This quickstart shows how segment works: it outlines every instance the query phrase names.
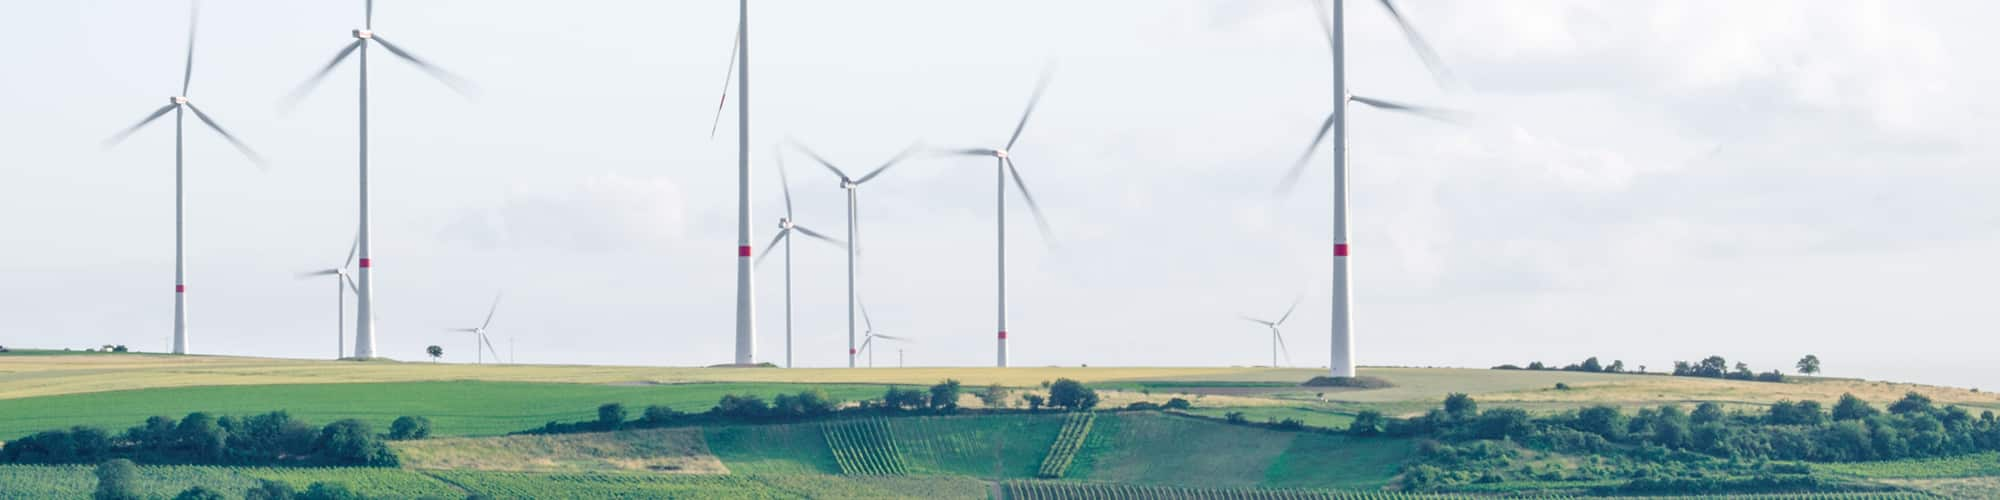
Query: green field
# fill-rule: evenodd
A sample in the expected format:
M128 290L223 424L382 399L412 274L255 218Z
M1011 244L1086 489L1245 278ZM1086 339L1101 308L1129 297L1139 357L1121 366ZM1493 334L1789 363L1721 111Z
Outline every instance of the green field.
M363 468L286 468L187 466L141 466L139 477L143 493L168 498L194 485L238 495L262 479L284 482L301 491L314 482L339 482L362 494L383 498L463 498L460 490L423 474L399 469ZM96 483L91 466L0 465L0 499L88 498Z
M796 499L802 498L847 499L913 498L946 499L986 499L990 490L986 483L968 478L945 476L921 477L859 477L812 475L747 475L703 476L615 473L551 474L452 471L437 473L439 478L464 487L467 491L497 498L541 499L666 498Z
M539 427L547 421L594 420L599 404L619 402L635 414L646 405L664 405L692 412L706 411L725 393L750 393L767 399L780 392L797 392L803 384L717 383L630 386L593 384L461 381L336 384L267 385L169 388L10 399L0 399L0 439L10 439L41 430L79 425L99 426L115 432L139 424L149 416L162 415L178 418L194 411L240 415L282 410L320 425L341 418L359 418L384 430L394 418L404 415L425 416L433 421L436 436L496 435ZM817 385L837 398L852 400L881 396L882 387L862 385Z
M1339 430L1347 428L1353 421L1353 415L1332 410L1292 406L1264 406L1260 407L1199 407L1187 410L1187 413L1224 419L1231 412L1241 412L1249 422L1260 423L1290 419L1301 420L1305 425L1318 428Z
M1865 478L1894 478L1917 479L1958 478L1981 476L2000 476L2000 453L1988 452L1955 457L1945 458L1866 462L1819 464L1812 465L1816 470Z
M823 424L820 427L837 464L844 475L879 476L906 475L909 471L887 418L870 418Z

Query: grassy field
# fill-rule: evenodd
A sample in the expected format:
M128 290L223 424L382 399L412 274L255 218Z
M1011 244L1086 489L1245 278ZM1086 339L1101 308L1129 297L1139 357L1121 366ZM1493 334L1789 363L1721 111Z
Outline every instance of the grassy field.
M704 438L711 452L735 473L775 475L789 474L800 475L829 475L841 473L840 467L817 424L799 425L754 425L709 427L703 429Z
M1285 432L1224 424L1158 413L1116 413L1099 415L1067 477L1090 481L1230 488L1311 485L1322 487L1333 484L1379 486L1388 482L1401 459L1409 454L1409 442L1391 439L1349 439L1344 437Z
M996 477L1019 478L1033 477L1063 424L1062 416L1053 412L1033 415L929 417L895 419L891 425L900 446L915 472L930 474L952 474L988 478Z
M619 401L635 414L648 405L667 405L683 411L705 411L726 393L751 393L767 399L780 392L796 392L805 386L795 384L719 383L663 385L626 385L460 381L428 382L191 387L93 393L0 400L0 439L11 439L37 431L74 425L96 425L118 432L157 414L178 418L196 410L220 414L251 414L281 409L320 425L341 418L359 418L385 431L392 419L406 414L431 418L436 436L496 435L535 428L550 420L569 421L595 419L598 405ZM880 396L882 387L857 385L819 385L835 397L850 400Z
M720 460L710 453L699 428L679 428L554 435L529 435L482 438L444 438L393 442L392 446L407 468L436 470L483 470L529 472L642 471L693 474L718 474L728 472Z
M300 490L315 482L339 482L362 494L384 498L462 498L464 493L456 488L425 475L401 469L361 468L280 468L189 466L141 466L139 476L142 493L161 498L169 498L192 486L201 486L237 496L263 479L285 482ZM0 499L88 498L97 483L90 466L0 465Z
M1812 465L1815 470L1870 479L1896 478L1901 479L1924 479L1957 478L1984 476L2000 476L2000 453L1987 452L1956 457L1887 461L1820 464Z
M1298 419L1308 426L1329 429L1346 429L1354 418L1352 414L1308 407L1288 406L1263 406L1259 407L1199 407L1187 410L1188 413L1225 419L1228 413L1241 412L1248 421L1261 423L1270 420Z
M990 490L987 484L974 479L948 476L928 477L858 477L815 475L742 475L705 476L616 473L550 474L452 471L437 473L439 478L461 486L470 492L497 498L538 499L542 498L595 499L667 498L794 499L802 498L845 499L922 498L929 499L986 499Z

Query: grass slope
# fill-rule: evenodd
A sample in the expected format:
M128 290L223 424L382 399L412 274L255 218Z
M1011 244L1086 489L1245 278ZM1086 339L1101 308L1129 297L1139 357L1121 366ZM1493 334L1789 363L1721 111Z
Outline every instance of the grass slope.
M901 448L914 473L927 474L953 474L977 477L1033 478L1063 425L1062 416L1053 413L899 418L892 421L892 427Z
M484 438L447 438L394 442L392 446L401 458L403 466L416 469L517 471L524 472L569 472L621 470L701 474L727 473L722 462L709 452L699 428L677 428L555 435L527 435Z
M841 470L818 424L798 424L794 425L752 425L711 427L703 429L703 435L710 451L734 473L775 475L786 474L828 475L839 474Z
M1091 481L1217 488L1366 486L1379 487L1393 477L1395 465L1410 452L1408 441L1388 439L1349 439L1338 436L1285 432L1217 423L1191 418L1148 412L1100 414L1068 476Z
M736 475L711 476L610 473L554 474L451 471L437 473L439 478L462 486L470 492L500 498L626 499L635 498L666 498L795 499L800 498L845 499L918 498L935 499L985 499L990 489L985 483L968 478L950 477L857 477L810 475Z
M319 425L341 418L359 418L385 431L392 420L401 415L421 415L432 419L436 436L496 435L535 428L550 420L569 421L595 419L597 405L619 401L635 414L646 405L667 405L683 411L706 411L725 393L751 393L767 398L781 392L795 392L803 386L792 384L730 383L624 386L593 384L458 381L454 382L422 382L191 387L93 393L0 400L0 440L11 439L37 431L79 425L96 425L118 432L157 414L178 418L196 410L220 414L249 414L283 409ZM822 385L833 397L852 400L880 396L881 387L854 385Z

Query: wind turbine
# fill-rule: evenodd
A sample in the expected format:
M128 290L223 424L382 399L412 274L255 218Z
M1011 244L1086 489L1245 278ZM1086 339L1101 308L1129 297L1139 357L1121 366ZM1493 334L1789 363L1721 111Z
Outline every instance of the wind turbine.
M972 148L950 151L946 153L964 156L996 158L997 189L997 252L998 260L997 297L997 367L1007 367L1009 359L1008 350L1006 275L1006 185L1010 176L1029 207L1046 242L1053 241L1053 235L1038 205L1026 186L1012 160L1011 152L1021 136L1030 117L1049 82L1049 74L1045 71L1037 83L1029 102L1012 134L1003 148Z
M1333 0L1330 11L1315 0L1313 4L1332 52L1334 108L1304 153L1282 180L1278 189L1280 194L1288 193L1313 153L1331 130L1334 136L1334 228L1331 353L1330 374L1336 377L1353 377L1355 369L1351 306L1351 280L1349 268L1347 105L1350 101L1385 110L1450 121L1451 113L1441 109L1407 104L1351 94L1346 86L1344 27L1345 21L1344 0ZM1441 82L1447 78L1447 72L1436 54L1390 0L1378 0L1391 16L1424 63Z
M429 62L415 56L372 30L372 0L365 0L364 28L350 31L355 40L347 45L314 75L296 89L287 99L287 106L300 100L320 83L345 59L359 53L359 211L360 229L358 241L359 270L357 274L357 327L354 353L357 360L374 358L376 340L373 309L372 272L368 178L369 156L368 111L368 50L371 43L379 45L393 56L405 60L462 95L467 92L464 80Z
M1288 351L1285 347L1280 329L1281 325L1288 320L1300 302L1301 297L1296 299L1283 315L1275 321L1264 320L1246 315L1238 315L1245 320L1264 325L1269 328L1272 335L1272 367L1279 367L1278 360L1281 349L1284 353L1288 366L1290 363Z
M847 243L829 237L797 224L793 215L793 205L789 190L789 184L781 155L774 152L774 161L778 167L785 204L785 216L779 220L780 230L763 252L757 255L755 263L760 264L781 240L785 245L786 254L785 265L785 298L786 368L792 367L792 306L791 301L792 263L791 234L796 231L809 237L847 248Z
M300 274L301 279L319 276L336 276L337 300L338 304L337 325L336 361L344 357L345 311L345 297L348 292L357 289L351 277L350 267L352 266L359 244L358 236L350 248L350 253L341 267L327 269Z
M475 343L476 363L483 364L483 357L486 352L492 352L497 363L501 358L493 347L487 335L487 330L490 326L501 297L497 293L488 315L481 326L473 328L462 328L448 330L454 332L471 333L475 334ZM487 351L479 351L482 345Z
M179 94L170 97L168 104L159 108L134 125L125 129L106 141L105 148L115 146L146 125L170 112L174 112L176 129L174 158L175 164L175 256L174 260L175 276L174 323L171 351L175 354L188 354L189 342L186 319L186 280L184 260L184 160L183 156L184 144L185 112L192 111L201 122L220 135L239 151L260 167L264 166L263 159L236 137L224 129L200 109L188 98L192 72L192 63L198 14L198 3L191 3L187 50L184 68L183 85Z
M861 345L860 349L868 352L868 367L873 369L872 349L873 341L879 339L887 341L906 342L913 342L913 340L907 338L878 334L873 330L872 322L869 318L865 307L865 303L859 305L866 327L866 334L865 339ZM899 364L899 369L901 366L901 349L898 350Z
M857 179L851 177L841 169L802 144L794 142L795 146L840 178L840 186L847 192L847 209L848 229L847 241L848 295L848 318L849 368L855 367L857 354L855 313L857 306L855 271L856 258L859 252L858 208L857 189L907 157L919 147L914 145L900 153L885 163Z

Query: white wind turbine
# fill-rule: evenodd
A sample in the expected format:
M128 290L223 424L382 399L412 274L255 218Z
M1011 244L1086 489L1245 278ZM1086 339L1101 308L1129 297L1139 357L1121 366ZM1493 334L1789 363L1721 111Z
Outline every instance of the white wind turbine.
M1296 309L1302 297L1294 301L1284 314L1275 321L1265 320L1246 315L1238 315L1242 319L1264 325L1269 329L1272 336L1272 367L1276 368L1280 366L1278 362L1281 350L1283 352L1288 366L1290 362L1288 350L1285 346L1280 329Z
M973 148L947 151L955 155L996 158L997 192L997 259L998 263L997 296L997 367L1007 367L1009 361L1007 319L1006 266L1006 185L1010 176L1027 203L1046 242L1053 241L1052 233L1037 203L1027 188L1013 162L1011 152L1021 136L1029 119L1048 84L1049 79L1046 71L1040 79L1020 120L1003 148Z
M491 344L487 334L501 297L497 293L488 315L480 327L452 329L447 331L467 333L473 333L475 337L475 343L476 363L483 364L483 357L488 351L493 354L497 363L501 358ZM484 351L479 350L482 346L487 350Z
M352 278L350 269L354 261L359 242L358 236L350 248L350 253L341 267L326 269L300 274L300 279L322 276L336 276L338 310L337 317L336 360L344 358L345 310L345 297L348 292L358 290Z
M183 216L184 194L184 163L183 159L185 112L191 110L201 122L216 132L261 168L264 164L262 158L203 112L187 97L191 81L198 4L191 4L186 57L184 68L183 86L178 94L171 97L168 104L159 108L133 126L126 128L105 142L107 148L116 145L146 125L170 112L175 114L175 218L175 284L174 321L171 351L176 354L188 354L189 340L187 329L186 288L184 257L184 220Z
M793 212L793 205L789 190L789 184L781 154L774 154L773 158L778 168L785 205L785 216L779 220L779 232L765 249L756 258L756 263L760 264L782 240L785 245L786 256L785 263L785 302L786 368L792 367L792 275L792 261L791 236L794 231L815 239L827 242L843 248L847 247L847 243L826 236L796 223Z
M914 340L902 337L879 334L873 330L872 321L869 317L864 302L858 305L866 325L865 338L859 349L868 352L868 368L873 368L872 348L874 340L879 339L887 341L904 342L914 342ZM901 352L899 348L899 367L901 367Z
M1330 11L1315 0L1314 6L1332 52L1334 108L1304 153L1280 183L1279 193L1286 193L1297 180L1313 152L1331 130L1334 136L1334 228L1331 353L1330 374L1337 377L1351 377L1355 375L1354 345L1353 341L1349 267L1347 105L1350 101L1385 110L1450 121L1450 113L1441 109L1417 106L1350 94L1346 84L1344 52L1344 0L1333 0ZM1440 81L1446 79L1446 72L1439 58L1390 0L1379 0L1397 24L1418 55Z
M368 178L369 156L368 110L368 49L371 43L379 45L393 56L405 60L463 95L467 86L462 79L416 56L372 31L372 0L365 0L364 28L352 30L351 35L356 39L338 52L336 56L288 97L287 105L297 102L320 83L336 67L350 55L359 54L359 211L360 229L358 241L359 269L357 275L357 324L354 357L358 359L369 359L375 356L376 333L374 327L370 222Z
M803 145L795 142L794 146L809 156L840 178L840 186L847 192L847 216L848 228L847 241L848 295L848 320L849 368L855 367L858 348L856 341L856 320L855 313L857 308L856 285L856 258L859 252L858 208L857 189L862 185L875 178L889 168L902 161L918 148L914 144L885 163L857 179L851 177L841 169Z

